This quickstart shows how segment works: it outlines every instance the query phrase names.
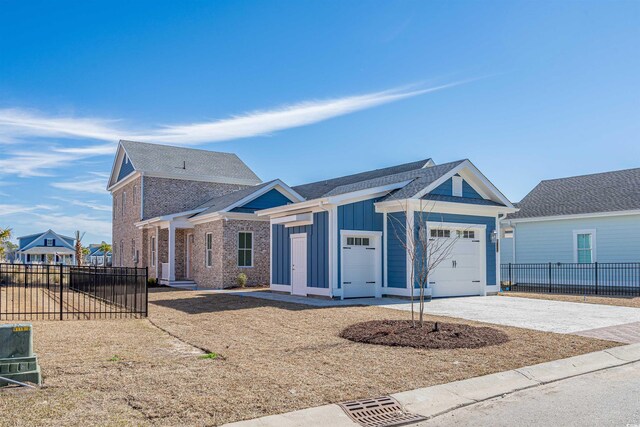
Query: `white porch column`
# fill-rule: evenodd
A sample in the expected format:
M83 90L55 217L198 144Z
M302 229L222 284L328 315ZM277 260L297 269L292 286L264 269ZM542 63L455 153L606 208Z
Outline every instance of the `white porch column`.
M168 230L169 234L168 239L168 253L169 275L169 280L174 282L175 278L175 226L173 222L170 222Z
M155 229L155 243L154 241L155 247L153 248L155 256L155 257L152 261L155 266L155 277L157 281L160 277L159 273L160 267L159 259L159 254L158 250L159 246L159 226L156 226Z

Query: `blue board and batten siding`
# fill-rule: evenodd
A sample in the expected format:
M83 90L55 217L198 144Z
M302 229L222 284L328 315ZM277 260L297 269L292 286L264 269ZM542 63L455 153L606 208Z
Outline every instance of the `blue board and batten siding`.
M275 189L268 190L269 191L239 207L232 209L231 212L253 213L258 210L266 209L274 207L281 206L292 203L291 200L279 191Z
M491 286L496 285L496 249L495 244L491 242L491 235L495 229L496 221L495 217L476 216L455 214L439 213L426 213L421 216L417 212L414 219L416 235L419 231L421 222L429 221L447 223L473 224L486 225L486 231L485 237L486 247L486 285Z
M387 286L391 288L407 288L407 273L406 264L407 256L405 248L406 236L406 215L404 212L387 214Z
M307 233L307 287L329 288L328 221L328 212L313 213L313 225L299 226L287 228L283 225L272 225L272 284L291 285L290 270L291 265L290 242L290 234Z
M449 179L428 193L434 195L449 196L453 196L453 179L449 177ZM467 181L463 179L462 184L462 198L482 199L482 197Z
M380 199L369 199L339 206L338 207L337 215L338 223L338 237L337 241L338 257L338 287L341 287L341 259L342 243L339 238L341 230L364 231L383 231L383 214L375 212L375 203ZM380 254L382 260L383 255L382 250Z

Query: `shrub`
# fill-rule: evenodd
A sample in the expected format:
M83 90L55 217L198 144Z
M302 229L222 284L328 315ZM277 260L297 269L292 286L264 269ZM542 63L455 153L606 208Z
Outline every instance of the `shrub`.
M158 284L158 280L155 278L149 278L147 281L148 288L149 287L156 287Z
M245 273L240 273L237 277L237 283L239 287L243 288L246 286L248 278L247 277Z

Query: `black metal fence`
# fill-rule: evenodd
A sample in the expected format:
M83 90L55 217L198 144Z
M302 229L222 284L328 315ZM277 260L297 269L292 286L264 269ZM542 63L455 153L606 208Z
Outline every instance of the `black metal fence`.
M518 292L569 294L615 296L640 296L640 263L595 263L586 264L570 263L540 263L518 264L501 264L501 286L503 290Z
M34 320L103 319L146 317L148 312L148 294L147 285L148 273L146 268L110 267L21 264L0 264L0 320Z

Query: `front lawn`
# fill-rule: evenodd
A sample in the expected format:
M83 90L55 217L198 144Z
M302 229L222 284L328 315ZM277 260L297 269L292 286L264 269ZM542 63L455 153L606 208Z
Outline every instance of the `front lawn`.
M213 425L351 399L371 397L463 379L598 350L617 345L607 341L493 325L508 335L509 341L499 345L473 349L432 350L355 343L337 336L346 326L369 320L407 319L410 313L376 307L346 307L318 308L231 295L157 289L150 292L150 320L34 322L35 348L40 358L45 386L38 391L0 390L0 425ZM429 321L445 321L473 325L483 324L456 319L428 316Z

